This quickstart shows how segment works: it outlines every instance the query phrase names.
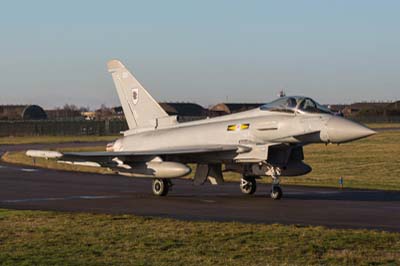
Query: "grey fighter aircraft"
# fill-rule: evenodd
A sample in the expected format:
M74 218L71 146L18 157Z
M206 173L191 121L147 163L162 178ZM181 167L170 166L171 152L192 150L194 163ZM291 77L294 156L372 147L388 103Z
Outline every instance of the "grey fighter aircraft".
M223 184L223 172L232 171L242 174L240 189L244 194L253 194L256 190L256 179L268 176L272 178L271 199L280 199L283 195L279 184L280 176L299 176L311 172L311 167L304 163L303 146L314 143L343 143L366 137L375 133L371 129L333 114L327 109L308 97L281 97L256 109L219 117L190 122L178 123L176 116L169 116L119 60L113 60L108 63L108 69L114 81L129 128L122 137L109 144L104 152L66 152L30 150L26 154L32 157L55 158L58 162L111 168L119 174L153 179L152 186L153 193L158 196L165 196L172 185L171 179L187 175L192 171L188 164L196 164L194 184L202 184L208 180L213 184Z

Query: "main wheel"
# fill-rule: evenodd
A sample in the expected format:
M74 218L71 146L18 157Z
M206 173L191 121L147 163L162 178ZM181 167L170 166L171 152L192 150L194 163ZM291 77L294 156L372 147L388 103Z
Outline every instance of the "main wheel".
M281 199L281 198L283 194L282 189L281 190L280 186L273 186L271 192L271 194L270 195L273 200L277 200Z
M254 176L245 176L241 179L240 186L241 192L245 194L250 195L255 193L257 187L256 180Z
M157 178L158 179L153 179L152 184L152 190L154 195L159 196L166 196L169 190L169 183L170 183L167 179L163 179Z

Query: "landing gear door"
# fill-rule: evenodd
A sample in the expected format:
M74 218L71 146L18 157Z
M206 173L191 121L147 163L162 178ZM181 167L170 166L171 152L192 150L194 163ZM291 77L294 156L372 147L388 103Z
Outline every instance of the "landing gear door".
M221 164L198 164L197 167L194 178L194 184L196 185L200 185L204 184L207 179L209 180L212 185L219 185L223 183L224 182L223 177Z
M283 166L287 164L291 155L292 147L283 144L281 145L270 146L268 161L270 164L278 166Z
M197 185L203 185L207 179L209 169L208 168L208 164L197 164L197 166L194 178L194 184Z
M257 162L266 161L268 158L268 153L269 145L260 145L254 144L250 146L251 150L250 151L238 154L234 159L237 163L253 162Z

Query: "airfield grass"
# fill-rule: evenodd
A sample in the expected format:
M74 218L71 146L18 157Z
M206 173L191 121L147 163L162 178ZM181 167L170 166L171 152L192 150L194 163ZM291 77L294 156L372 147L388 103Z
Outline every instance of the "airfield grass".
M400 265L400 234L368 230L329 229L322 227L307 227L278 225L248 224L232 222L192 222L158 218L138 217L130 215L116 215L28 211L0 210L0 265L141 265L298 265Z
M351 188L377 189L390 190L400 190L400 131L385 131L377 134L368 138L353 142L340 145L329 145L317 144L304 147L305 162L312 166L313 171L305 176L295 177L281 177L282 184L339 187L338 180L342 176L344 180L344 187ZM59 164L52 160L36 159L35 165L41 167L73 171L83 171L95 173L112 173L111 171L101 168L78 166L63 164ZM32 165L34 160L25 156L23 152L11 152L5 154L2 159L7 162L21 164ZM225 180L238 182L240 179L240 174L226 172L224 175ZM104 147L86 147L88 148L66 149L61 149L65 151L77 151L104 150ZM259 181L269 183L270 178L266 178ZM189 178L193 176L193 171Z
M14 136L6 137L0 137L0 145L11 144L9 145L22 144L42 144L57 143L80 142L89 142L108 141L112 141L119 137L118 135L112 135L108 136L25 136L27 137L20 136L12 137Z

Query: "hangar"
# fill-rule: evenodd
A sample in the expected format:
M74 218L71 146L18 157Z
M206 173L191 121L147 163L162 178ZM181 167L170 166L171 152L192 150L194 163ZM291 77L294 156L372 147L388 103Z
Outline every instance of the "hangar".
M166 102L161 102L160 105L169 115L177 115L180 122L197 120L206 118L208 115L208 110L197 104L193 103L186 103Z
M0 120L43 120L47 119L47 115L43 108L37 105L0 105Z
M211 116L230 114L244 111L257 108L264 104L265 103L220 103L210 108L210 112L214 115Z

